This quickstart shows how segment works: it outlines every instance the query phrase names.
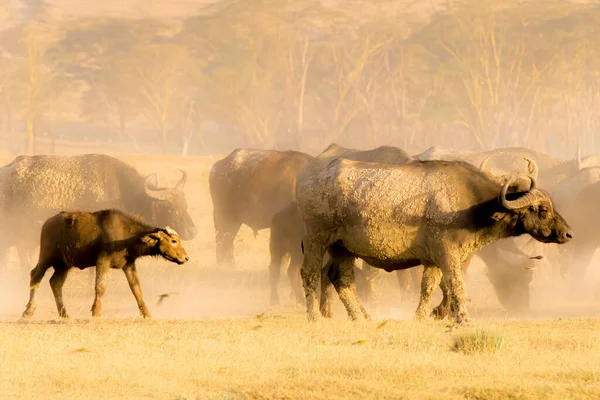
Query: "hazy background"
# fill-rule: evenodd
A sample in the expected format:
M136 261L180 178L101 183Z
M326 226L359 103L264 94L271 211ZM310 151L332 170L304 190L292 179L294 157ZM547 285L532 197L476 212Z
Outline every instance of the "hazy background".
M541 0L525 1L459 1L253 0L191 1L112 0L94 1L56 0L0 1L0 148L16 154L25 152L66 153L83 146L98 151L206 155L227 153L234 147L292 148L316 154L332 141L363 148L389 143L416 153L433 144L469 149L484 149L506 146L523 146L570 158L581 138L585 153L596 152L600 107L600 6L586 2Z
M225 270L215 265L212 205L208 190L208 173L215 160L237 147L295 149L316 154L332 142L363 149L390 143L414 154L434 145L476 150L507 146L523 146L571 159L580 139L584 155L598 152L597 135L600 119L600 6L583 2L561 1L396 1L318 0L172 1L126 0L80 1L70 0L18 1L0 0L0 166L22 153L67 154L98 152L113 154L136 167L143 175L158 171L164 184L176 184L184 167L190 177L186 191L191 214L201 234L186 245L192 260L182 268L154 259L141 262L140 273L145 296L153 314L160 317L208 317L248 315L268 309L268 230L261 231L257 238L244 226L236 239L236 257L240 262L240 270ZM537 315L597 315L597 268L589 267L585 303L565 293L556 268L541 260L532 284L532 305ZM27 273L18 266L15 250L11 248L8 265L0 267L0 317L18 318L27 299ZM466 276L475 316L505 316L488 281L482 264L476 259ZM369 306L375 316L412 317L417 299L401 299L395 275L385 273L380 306ZM88 272L74 271L65 287L68 308L77 316L88 316L94 289ZM137 310L122 273L113 273L105 305L107 315L137 315ZM48 285L43 281L38 319L57 315ZM280 292L284 303L293 307L285 272ZM158 306L159 294L175 292ZM346 316L338 301L338 318Z

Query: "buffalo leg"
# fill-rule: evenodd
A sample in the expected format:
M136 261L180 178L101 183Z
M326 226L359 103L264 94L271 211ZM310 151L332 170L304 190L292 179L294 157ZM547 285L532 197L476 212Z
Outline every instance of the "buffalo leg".
M315 321L319 319L317 295L317 287L320 276L320 272L322 268L324 255L326 250L325 248L314 241L314 235L309 234L304 236L304 255L301 270L301 277L305 293L307 312L307 314L309 321Z
M410 271L409 269L404 269L400 270L397 270L396 275L398 283L400 290L400 296L402 300L403 300L409 296L411 290Z
M36 303L35 298L38 287L46 272L51 266L45 262L38 262L35 268L31 270L30 275L30 297L22 316L23 318L27 318L32 317L36 309Z
M448 288L446 284L444 279L442 279L439 285L443 295L443 298L440 304L436 307L434 309L432 313L432 317L436 319L441 320L448 316L450 313L451 308L450 299ZM472 257L469 257L462 265L461 271L463 278L466 273Z
M126 265L123 269L131 290L136 300L141 316L145 318L152 318L142 296L142 292L137 272L135 265Z
M224 216L220 215L222 213L214 213L214 221L216 233L215 239L216 241L216 257L218 265L222 266L227 265L234 267L235 265L234 250L234 240L241 227L241 223Z
M440 284L442 277L442 272L439 267L431 266L425 266L423 273L421 284L421 289L419 303L414 318L417 320L425 320L429 318L431 305L432 294L436 287Z
M95 298L91 310L92 316L97 317L101 316L102 310L101 300L106 290L107 285L110 271L110 265L104 262L99 262L96 266L95 294Z
M351 320L361 320L369 316L361 305L356 294L356 286L354 272L354 263L355 257L344 248L337 246L330 247L330 254L332 258L332 262L339 267L339 275L333 279L330 278L340 298L346 309L348 316Z
M269 274L269 280L271 292L270 299L270 306L279 306L280 304L278 289L280 278L282 262L285 255L287 253L283 244L283 237L277 233L272 225L269 246L270 255Z
M332 279L336 280L339 275L339 266L333 263L331 258L322 269L321 272L321 282L320 305L320 311L322 316L326 318L333 318L333 313L332 309L333 297L335 292L335 288L332 282Z
M294 295L297 305L304 305L304 297L302 291L302 286L300 274L300 270L302 259L302 254L298 252L292 252L290 255L290 263L288 267L287 273L290 286Z
M54 272L50 280L50 284L55 300L59 316L62 318L67 318L69 317L65 308L63 298L63 292L62 290L70 269L64 266L59 267L55 265Z
M450 312L450 316L457 325L468 322L469 322L471 318L466 308L466 289L464 283L462 267L461 262L451 259L445 259L439 264L442 271L442 279L444 280L449 292Z

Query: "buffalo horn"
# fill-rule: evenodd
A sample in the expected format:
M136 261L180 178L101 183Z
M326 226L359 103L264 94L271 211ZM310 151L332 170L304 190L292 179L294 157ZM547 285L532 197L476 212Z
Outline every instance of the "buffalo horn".
M150 179L155 177L158 182L158 173L153 174L149 175L145 178L144 183L144 189L147 195L154 198L160 199L164 199L168 189L159 187L151 183L150 184Z
M536 179L537 179L539 173L539 169L538 165L535 160L525 157L525 159L528 163L529 174Z
M489 170L487 166L491 157L487 157L481 162L480 167L480 171L486 174L491 175Z
M515 210L527 207L535 201L537 200L536 192L537 184L536 179L530 175L526 175L531 181L531 186L529 191L519 198L514 200L507 200L506 195L508 188L520 177L513 175L503 186L501 192L501 203L506 209L511 210Z
M187 173L183 170L179 169L179 170L182 174L182 177L175 187L176 191L177 190L183 191L187 181Z

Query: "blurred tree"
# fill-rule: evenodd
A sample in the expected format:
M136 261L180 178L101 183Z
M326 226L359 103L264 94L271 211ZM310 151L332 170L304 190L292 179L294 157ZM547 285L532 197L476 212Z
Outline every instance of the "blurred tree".
M52 86L53 81L56 77L56 65L53 60L47 57L47 53L58 40L60 33L57 24L42 12L26 23L20 30L20 43L24 46L26 53L25 59L27 78L27 96L25 114L25 153L34 155L36 151L36 143L37 125L44 111L41 106L43 101L51 97L52 90L60 86Z

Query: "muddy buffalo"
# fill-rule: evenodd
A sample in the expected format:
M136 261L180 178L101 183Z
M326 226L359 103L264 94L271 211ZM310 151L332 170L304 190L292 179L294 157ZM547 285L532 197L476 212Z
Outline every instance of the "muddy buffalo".
M181 265L189 259L177 233L169 227L160 228L146 224L134 217L113 209L93 212L62 212L49 219L43 224L40 241L40 254L36 267L31 271L30 288L30 298L23 315L24 319L30 317L34 314L36 307L35 295L41 281L48 269L53 267L54 271L50 283L60 317L68 317L63 300L62 289L70 269L74 267L83 269L96 266L95 299L91 310L93 316L100 316L102 310L101 299L105 292L110 269L121 269L124 273L143 317L151 317L143 298L135 263L138 258L146 256L158 256Z
M428 318L432 292L441 283L447 294L439 308L451 307L450 316L458 324L471 320L465 305L466 294L461 269L478 249L499 239L528 233L542 243L567 243L572 237L569 226L554 208L551 198L536 186L536 180L531 176L531 187L525 192L509 193L517 179L509 179L503 186L475 167L465 162L421 161L398 165L353 161L337 158L319 173L297 177L296 199L305 227L303 239L304 253L301 275L306 297L308 318L312 320L318 318L316 292L325 252L328 252L340 269L339 275L333 284L351 319L360 319L366 316L356 297L352 265L357 257L375 267L390 271L425 265L421 295L415 318Z

